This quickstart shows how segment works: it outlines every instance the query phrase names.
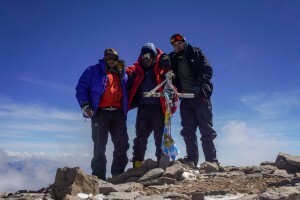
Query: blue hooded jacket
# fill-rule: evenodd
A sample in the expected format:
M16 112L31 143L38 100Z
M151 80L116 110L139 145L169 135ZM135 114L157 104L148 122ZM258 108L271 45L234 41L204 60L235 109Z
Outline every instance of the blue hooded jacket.
M81 108L84 105L88 104L93 107L94 113L94 117L97 112L99 103L104 92L106 88L106 86L108 79L105 65L105 61L102 59L100 59L98 64L88 67L83 73L79 79L76 88L76 98ZM128 103L127 84L128 78L126 74L125 74L121 81L123 97L122 100L122 108L125 114L127 114L128 108Z
M148 52L152 54L154 58L155 57L157 56L157 50L154 44L149 42L149 43L144 44L141 50L141 54L148 53Z

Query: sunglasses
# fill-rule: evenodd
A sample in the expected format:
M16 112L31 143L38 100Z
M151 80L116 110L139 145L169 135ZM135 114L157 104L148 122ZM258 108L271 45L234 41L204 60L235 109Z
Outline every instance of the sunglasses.
M186 39L181 35L174 35L173 38L172 36L170 40L171 44L172 44L177 41L183 41Z
M104 59L105 61L114 60L112 61L117 61L118 60L118 56L113 54L105 54Z
M148 53L144 54L141 56L143 60L148 59L150 59L148 60L152 59L152 57L151 53Z

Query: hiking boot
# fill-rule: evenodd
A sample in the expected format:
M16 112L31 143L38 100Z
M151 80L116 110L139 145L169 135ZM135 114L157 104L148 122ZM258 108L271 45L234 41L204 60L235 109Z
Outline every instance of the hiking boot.
M196 166L196 165L195 161L189 160L186 155L184 158L180 158L176 161L180 161L179 162L188 166L192 168L195 168Z
M132 160L134 161L132 161L133 163L133 168L140 168L143 161Z

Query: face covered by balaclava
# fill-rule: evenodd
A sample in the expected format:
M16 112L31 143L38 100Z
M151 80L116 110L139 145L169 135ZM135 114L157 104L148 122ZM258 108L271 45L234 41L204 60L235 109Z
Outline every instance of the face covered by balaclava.
M142 61L141 60L142 67L146 67L145 68L153 66L153 64L154 64L156 60L157 52L156 48L153 43L147 43L142 47L141 52L141 56L140 54Z

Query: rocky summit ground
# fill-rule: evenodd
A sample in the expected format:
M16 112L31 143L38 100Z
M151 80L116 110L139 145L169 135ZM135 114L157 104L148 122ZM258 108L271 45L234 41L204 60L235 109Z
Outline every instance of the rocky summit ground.
M161 161L158 167L156 162L150 159L144 161L141 168L131 168L119 176L107 179L106 181L98 180L97 177L86 174L79 168L59 168L56 174L55 181L49 188L45 188L38 191L28 191L24 190L16 193L3 193L1 199L17 200L18 199L27 200L38 199L42 200L59 199L69 200L82 199L96 199L101 200L105 199L114 200L126 199L139 200L187 199L198 200L209 200L218 199L229 200L233 199L246 200L300 200L300 156L293 156L283 153L279 153L275 162L264 162L257 166L238 167L236 166L220 166L216 163L202 163L199 168L193 166L193 163L182 160L171 162L167 159Z
M239 173L224 173L226 174L218 173L209 174L205 174L199 177L199 179L193 180L186 180L180 181L175 185L169 186L165 188L160 188L156 189L153 187L146 187L142 190L145 194L150 195L159 194L163 192L174 192L182 194L189 195L201 191L206 192L206 195L220 195L241 193L252 194L258 194L264 191L269 187L268 183L273 182L280 182L286 179L282 177L268 176L262 176L257 174L247 175L243 175ZM228 175L229 174L235 174L233 175Z

